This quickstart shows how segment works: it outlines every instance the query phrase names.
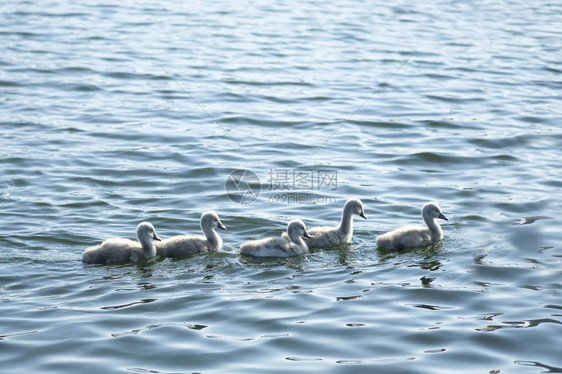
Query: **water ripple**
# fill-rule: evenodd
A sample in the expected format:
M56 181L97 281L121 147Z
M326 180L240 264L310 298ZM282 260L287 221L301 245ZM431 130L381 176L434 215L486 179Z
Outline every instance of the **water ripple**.
M504 322L500 325L489 325L483 328L475 329L478 331L486 331L484 332L496 331L500 329L511 328L527 328L536 327L544 323L562 324L562 322L554 319L548 318L541 319L524 321L508 321Z
M0 341L5 340L9 338L26 335L31 334L35 334L41 332L39 331L27 331L23 332L13 333L2 335L0 335Z
M166 326L175 326L184 327L193 330L199 331L204 329L208 327L208 326L200 324L176 323L162 323L158 324L150 325L144 328L139 329L135 329L128 331L124 332L112 333L111 336L114 337L119 337L131 335L136 335L145 331L155 329Z
M156 301L158 301L158 299L144 299L137 301L119 305L107 306L101 307L101 309L106 310L112 310L124 308L127 308L135 305L149 303Z

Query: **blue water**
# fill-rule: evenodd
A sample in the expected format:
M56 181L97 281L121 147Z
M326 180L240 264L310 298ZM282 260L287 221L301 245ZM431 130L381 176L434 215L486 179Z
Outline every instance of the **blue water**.
M523 373L562 372L562 218L562 128L562 4L554 1L452 2L299 1L253 2L95 2L64 3L41 1L0 3L0 12L0 350L2 373L77 373L305 372L362 373ZM81 264L81 251L112 236L134 238L137 223L150 220L162 238L199 231L199 216L206 210L216 210L227 227L222 251L175 260L156 258L140 264L97 266ZM352 243L287 259L255 259L239 256L238 247L246 240L281 234L290 218L302 218L309 227L337 224L345 200L353 195L363 200L368 220L357 218ZM397 253L374 248L376 236L401 225L421 223L421 204L436 200L450 220L443 223L444 241L434 246ZM238 169L255 173L249 201L240 202L228 184L229 174Z

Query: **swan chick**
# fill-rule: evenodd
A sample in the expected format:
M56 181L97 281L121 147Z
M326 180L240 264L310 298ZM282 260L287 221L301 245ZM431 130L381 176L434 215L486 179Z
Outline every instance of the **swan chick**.
M179 235L162 241L156 245L157 253L166 257L181 257L197 253L213 251L219 251L222 247L222 240L215 230L218 228L226 231L226 228L220 220L219 216L213 211L209 211L202 214L200 220L200 227L205 236L197 235Z
M119 238L110 238L106 240L99 245L88 248L82 253L82 261L86 263L95 264L116 264L130 262L134 262L155 256L157 252L153 240L159 241L161 240L158 236L152 224L148 222L142 222L137 227L137 235L138 243L129 239Z
M408 226L391 231L377 237L376 242L377 247L397 250L401 251L407 248L420 247L428 245L443 239L443 234L441 227L435 220L437 218L449 221L448 219L442 212L437 203L433 202L429 202L424 204L421 211L423 219L427 227L417 226Z
M240 249L240 253L250 255L257 257L286 257L300 255L308 252L308 248L302 237L309 237L304 223L300 220L291 220L287 226L287 233L279 237L272 237L259 240L251 240L241 245Z
M352 198L347 200L344 206L340 223L338 227L326 228L321 227L309 229L308 231L310 238L303 239L309 248L327 247L350 242L353 234L353 215L357 215L367 220L364 210L363 203L358 198Z

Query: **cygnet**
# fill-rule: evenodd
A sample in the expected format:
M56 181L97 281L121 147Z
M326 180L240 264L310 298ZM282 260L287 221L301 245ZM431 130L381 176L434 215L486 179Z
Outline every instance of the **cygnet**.
M448 220L439 207L436 202L429 202L423 205L421 212L427 227L409 226L397 229L393 231L384 234L377 237L376 241L377 247L397 250L401 251L407 248L418 247L424 246L439 241L443 238L442 230L439 224L434 220L437 218Z
M181 235L166 239L157 244L156 248L159 254L166 257L180 257L203 252L216 251L221 249L222 245L222 240L215 230L217 228L226 230L226 228L220 220L217 214L212 211L202 214L200 221L200 226L205 236L197 235Z
M286 257L300 255L308 252L308 248L302 237L309 237L304 223L300 220L293 220L288 223L287 230L287 234L280 237L274 237L249 241L241 245L240 249L240 253L259 257Z
M94 247L87 248L82 255L82 261L86 263L95 264L114 264L130 262L134 262L155 256L157 252L153 240L161 241L152 224L148 222L142 222L137 227L137 236L138 242L127 239L119 238L111 238Z
M358 215L367 220L362 202L359 199L353 198L346 201L344 206L340 224L336 227L328 228L313 228L307 231L311 238L305 238L304 240L309 248L326 247L349 242L351 240L353 233L353 214Z

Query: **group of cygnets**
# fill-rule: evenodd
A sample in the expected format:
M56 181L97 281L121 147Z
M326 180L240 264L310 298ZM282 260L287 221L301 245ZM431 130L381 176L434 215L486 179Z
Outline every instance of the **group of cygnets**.
M196 235L180 235L164 240L160 239L151 223L147 222L140 223L137 228L137 242L128 239L111 238L96 246L86 249L82 256L82 262L96 264L111 264L133 262L159 255L166 257L180 257L202 252L217 251L222 248L222 240L214 229L227 230L215 212L211 211L201 215L200 223L204 236ZM286 257L300 255L308 252L309 248L323 248L349 242L353 234L353 214L367 219L362 202L358 199L352 198L345 203L340 223L336 228L314 228L307 230L303 221L297 219L289 222L286 231L281 236L249 241L240 246L240 253L257 257ZM443 235L440 225L434 219L448 220L435 202L428 202L422 206L422 217L427 227L407 226L386 233L377 237L376 241L377 247L401 251L408 248L425 246L441 240Z

